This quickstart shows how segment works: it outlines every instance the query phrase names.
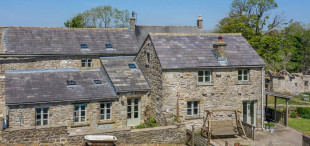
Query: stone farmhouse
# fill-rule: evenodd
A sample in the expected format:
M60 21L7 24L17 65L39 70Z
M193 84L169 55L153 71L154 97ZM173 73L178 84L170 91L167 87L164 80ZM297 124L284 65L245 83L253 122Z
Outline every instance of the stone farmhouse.
M189 126L193 123L201 123L206 109L238 109L242 120L261 129L263 120L262 99L264 95L264 62L241 34L213 34L207 33L203 30L201 16L197 21L197 26L151 26L135 25L134 14L130 21L130 28L111 28L107 29L93 28L51 28L29 27L0 27L0 105L1 113L9 130L67 127L68 134L81 133L89 133L118 130L138 125L145 122L151 117L155 117L158 125L173 125L178 112L179 120ZM222 113L218 115L219 119L232 118L230 113Z

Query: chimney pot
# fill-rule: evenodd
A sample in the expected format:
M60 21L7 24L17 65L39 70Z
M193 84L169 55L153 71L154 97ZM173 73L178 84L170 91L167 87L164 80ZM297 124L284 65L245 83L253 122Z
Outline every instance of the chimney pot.
M218 43L222 43L222 39L223 39L222 35L219 35L218 38Z
M203 21L201 17L201 15L198 16L197 25L198 29L202 29L203 27Z

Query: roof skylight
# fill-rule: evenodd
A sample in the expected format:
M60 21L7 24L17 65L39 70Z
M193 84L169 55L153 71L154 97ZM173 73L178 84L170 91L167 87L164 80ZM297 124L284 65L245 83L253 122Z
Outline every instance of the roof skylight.
M95 84L102 84L101 80L93 80Z
M73 80L67 80L67 84L70 85L76 85L76 82Z
M128 64L129 68L136 68L135 64Z
M81 44L81 48L88 48L87 44Z
M106 48L113 48L111 44L105 44Z

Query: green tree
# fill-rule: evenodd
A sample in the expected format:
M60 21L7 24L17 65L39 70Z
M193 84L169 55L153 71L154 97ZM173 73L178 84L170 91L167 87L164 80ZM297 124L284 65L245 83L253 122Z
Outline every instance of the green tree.
M90 9L78 14L72 18L66 21L64 24L67 27L75 27L82 28L80 27L86 28L84 27L95 28L113 28L111 27L120 28L128 27L129 21L129 11L127 10L119 10L110 6L98 6L98 7Z

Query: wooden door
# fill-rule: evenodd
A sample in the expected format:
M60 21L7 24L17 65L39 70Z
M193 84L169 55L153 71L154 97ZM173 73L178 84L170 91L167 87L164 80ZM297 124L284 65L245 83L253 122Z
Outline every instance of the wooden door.
M131 99L127 99L127 126L135 126L140 124L140 98L129 98Z

